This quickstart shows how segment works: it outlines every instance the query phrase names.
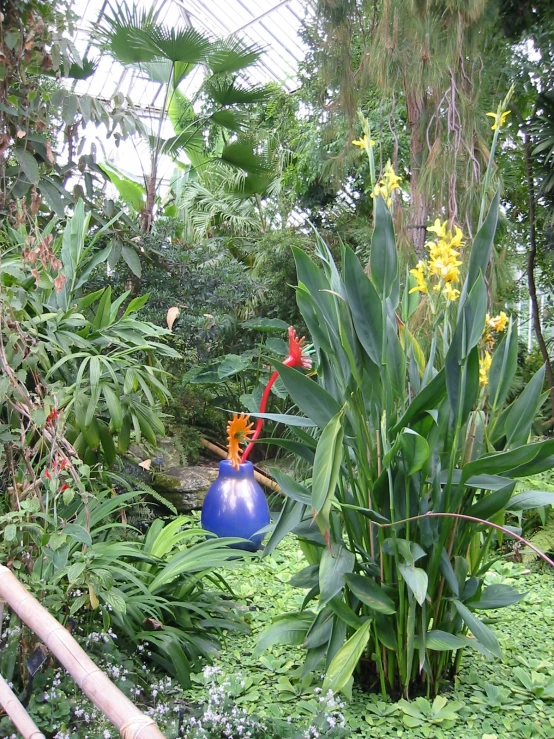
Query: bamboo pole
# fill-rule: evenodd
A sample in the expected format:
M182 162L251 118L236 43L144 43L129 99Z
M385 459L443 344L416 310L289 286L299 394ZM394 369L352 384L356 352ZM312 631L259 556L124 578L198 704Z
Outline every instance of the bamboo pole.
M32 719L11 689L5 680L0 674L0 704L16 728L22 735L26 739L45 739L44 734L40 732Z
M254 469L254 477L259 483L279 494L283 495L282 491L276 482L265 475ZM227 457L227 451L223 448L211 442L204 438L201 438L201 444L206 448L221 458L226 459Z
M111 681L89 657L71 635L23 586L6 566L0 564L0 596L15 612L19 617L41 640L56 657L71 676L82 691L105 715L118 730L122 739L166 739L152 719L144 715Z

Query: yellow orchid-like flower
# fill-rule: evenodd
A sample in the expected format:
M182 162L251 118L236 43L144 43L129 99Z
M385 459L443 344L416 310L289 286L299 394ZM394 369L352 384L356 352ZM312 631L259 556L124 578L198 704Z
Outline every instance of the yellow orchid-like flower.
M504 311L500 311L500 313L496 316L491 317L487 313L486 319L486 323L488 328L493 331L501 333L505 331L507 325L509 320L507 315Z
M375 146L375 142L373 139L369 139L367 133L363 138L354 140L352 142L353 145L367 150L370 146L371 147Z
M414 269L411 269L410 272L415 278L418 284L411 289L410 289L409 293L421 292L428 293L428 287L426 282L427 264L422 260L420 260Z
M446 221L442 223L438 217L432 226L427 227L426 231L436 234L440 239L445 239L447 234L446 227L448 222Z
M492 360L492 355L487 351L485 351L484 357L480 359L479 366L479 382L482 387L486 386L488 382L489 371L491 366Z
M494 122L490 129L494 131L501 128L504 124L507 117L511 111L509 110L501 113L497 112L498 113L490 112L486 113L486 115L493 118Z
M442 291L445 296L449 302L453 302L458 299L460 295L460 291L452 286L451 282L446 282Z
M399 182L401 181L401 177L396 174L389 160L385 166L383 176L377 185L376 184L371 195L372 199L379 196L383 197L388 207L390 208L392 204L392 193L397 189L401 189Z

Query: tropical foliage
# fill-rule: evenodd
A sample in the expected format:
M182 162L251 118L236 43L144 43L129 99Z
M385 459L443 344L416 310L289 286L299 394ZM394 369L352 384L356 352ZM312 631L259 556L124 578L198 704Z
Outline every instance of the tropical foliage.
M451 286L459 279L456 245L461 246L462 230L453 235L439 222L429 229L434 233L426 275L407 282L402 297L392 218L383 198L378 196L368 278L352 250L343 247L341 273L323 241L319 242L320 269L300 251L295 252L298 274L297 298L318 357L317 383L293 369L275 363L284 384L303 416L294 422L317 431L313 436L297 429L296 453L310 463L310 472L301 483L278 471L274 474L289 498L265 551L271 551L291 528L305 541L308 566L296 579L296 585L310 588L300 612L282 616L260 639L261 648L293 633L307 647L307 668L316 669L324 663L324 688L349 691L355 670L384 693L399 689L406 697L421 683L434 693L456 670L463 648L473 648L492 658L501 656L496 634L479 618L480 611L511 605L523 597L509 587L486 587L484 581L505 509L516 510L554 501L551 493L513 493L516 478L550 467L552 441L528 444L531 425L543 399L544 368L538 371L522 394L506 408L505 401L516 369L517 335L515 326L502 315L493 320L487 314L486 274L497 224L498 196L475 239L461 292ZM409 326L422 289L435 294L431 344L426 356ZM492 331L506 330L494 352ZM317 611L307 608L318 597Z

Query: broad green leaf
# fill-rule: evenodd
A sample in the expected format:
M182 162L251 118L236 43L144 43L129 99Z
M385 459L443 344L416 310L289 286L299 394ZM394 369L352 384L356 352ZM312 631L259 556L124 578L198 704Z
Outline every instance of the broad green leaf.
M344 285L356 333L363 348L374 363L380 365L381 361L383 334L382 307L381 301L372 283L364 272L358 259L350 247L345 247L344 252Z
M471 601L469 604L471 608L481 610L501 608L509 606L520 601L525 597L525 593L519 593L510 586L505 584L498 583L490 585L483 590L478 601Z
M274 529L267 543L264 548L264 556L268 555L275 549L285 536L297 526L302 520L307 506L289 497L286 500Z
M314 614L310 612L284 614L279 617L269 626L262 631L258 639L254 654L258 655L274 644L301 645L304 641L308 630L314 619Z
M353 635L339 650L333 658L327 670L324 682L322 687L324 695L329 690L336 692L341 691L348 683L368 643L372 622L370 618L362 624Z
M511 319L505 335L494 352L488 378L489 396L493 412L503 404L510 390L517 367L517 357L518 341L517 328Z
M396 433L403 428L415 423L429 411L439 407L446 395L446 389L445 372L442 368L437 374L415 397L410 404L402 417L394 427L392 432Z
M483 494L479 500L467 511L467 514L481 519L489 520L500 511L507 507L512 495L515 484L513 480L511 483L487 495Z
M459 302L459 314L461 311L467 295L471 290L475 282L478 278L480 274L485 275L490 261L498 219L498 213L500 197L500 190L498 190L491 204L488 215L474 240L471 251L468 272L462 291Z
M35 158L28 150L15 147L13 152L19 163L21 169L31 184L35 185L39 182L40 176L39 166Z
M62 530L63 533L69 536L74 540L89 546L93 543L89 532L83 527L79 525L74 523L70 523L65 525Z
M245 370L251 364L250 360L235 354L227 354L218 366L217 372L220 379L231 377Z
M419 605L423 605L427 594L428 582L428 575L423 569L404 563L398 563L397 566L399 571L407 585L412 592Z
M311 506L312 502L310 491L306 487L299 483L290 476L276 468L271 468L271 472L283 492L290 498L306 506Z
M388 615L395 613L396 609L392 600L378 584L374 582L371 578L357 574L347 574L345 578L348 586L354 595L362 602L370 607L374 611Z
M370 262L371 278L378 294L382 298L388 297L391 293L398 271L397 250L396 246L391 214L382 196L378 196L374 201L375 225L371 243Z
M140 278L142 273L141 263L137 253L133 248L124 244L122 248L121 254L123 259L131 271L136 277Z
M554 492L530 490L515 495L511 499L506 507L509 510L514 512L528 510L548 505L554 505Z
M288 426L294 427L309 428L317 427L317 424L309 418L289 414L257 413L251 413L250 415L257 418L260 418L278 423L282 423Z
M311 419L322 429L326 426L329 422L340 410L340 406L334 398L316 382L308 377L301 371L286 366L276 361L272 361L292 399L304 414Z
M461 636L438 630L428 631L425 637L425 642L426 648L436 651L453 651L468 646L472 646L471 642L475 641L465 636Z
M314 462L312 489L312 506L314 513L321 517L318 523L323 534L327 530L329 513L339 475L343 452L343 440L344 432L342 426L342 409L329 422L323 431L317 445Z
M411 476L421 469L428 459L430 451L429 446L426 439L413 430L408 428L404 428L399 436L400 446L408 464L408 469L405 474Z
M331 548L326 548L323 553L321 558L319 572L320 604L323 605L336 596L344 587L345 577L346 573L351 573L355 563L355 556L341 544L333 544Z
M533 422L537 416L539 409L543 402L542 395L545 373L545 366L543 365L533 376L522 392L511 406L511 409L505 421L505 427L507 439L506 444L507 447L516 447L525 444L528 440Z
M459 614L473 635L481 644L486 650L496 657L501 658L501 652L496 635L463 604L457 600L452 600Z
M303 646L307 649L313 649L328 643L332 633L334 614L331 608L327 607L319 612L309 629Z
M482 473L493 475L502 474L509 478L534 475L543 469L542 465L546 463L550 467L554 466L552 458L554 454L554 440L550 439L531 444L527 444L508 451L484 456L479 459L465 465L462 471L462 482Z

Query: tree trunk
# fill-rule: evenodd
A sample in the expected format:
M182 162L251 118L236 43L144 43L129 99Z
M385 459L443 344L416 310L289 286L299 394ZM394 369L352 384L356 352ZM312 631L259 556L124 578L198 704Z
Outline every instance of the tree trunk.
M536 240L535 205L535 190L532 159L531 154L531 142L529 134L525 126L521 125L524 137L524 158L528 192L529 224L529 249L527 261L527 276L529 293L532 309L532 324L545 366L549 390L551 409L551 417L547 425L552 425L554 421L554 373L550 357L542 331L534 271L535 267L537 247ZM516 114L520 120L520 124L524 123L520 113L516 109Z
M153 213L155 202L157 179L156 169L153 167L152 172L146 180L146 201L144 209L141 214L140 221L140 230L146 233L149 233L151 229L153 221Z
M428 207L421 188L421 178L422 156L424 148L423 127L423 116L425 108L425 97L410 89L405 84L405 95L410 133L411 184L410 182L411 197L410 218L408 227L410 239L418 258L424 258L424 248L428 215Z

